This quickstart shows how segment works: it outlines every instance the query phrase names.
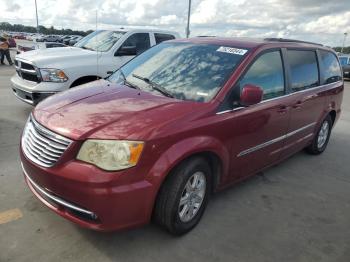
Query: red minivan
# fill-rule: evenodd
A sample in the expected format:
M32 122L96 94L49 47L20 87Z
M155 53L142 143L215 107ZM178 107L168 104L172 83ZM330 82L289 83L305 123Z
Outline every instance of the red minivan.
M172 233L178 235L188 232L199 222L212 192L220 190L273 165L303 149L312 154L321 154L327 146L332 128L339 117L344 86L338 58L332 50L321 45L294 40L276 39L217 38L213 37L177 40L164 42L142 53L105 79L98 80L50 97L42 102L34 109L27 122L21 139L20 154L26 182L35 195L47 206L60 215L84 227L104 231L123 229L146 224L152 219Z

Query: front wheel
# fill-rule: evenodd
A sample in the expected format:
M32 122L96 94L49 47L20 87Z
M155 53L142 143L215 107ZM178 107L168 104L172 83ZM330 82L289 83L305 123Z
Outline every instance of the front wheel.
M211 169L205 160L199 156L188 160L181 164L171 173L169 178L165 182L160 191L155 208L155 219L157 223L163 226L171 233L175 235L181 235L186 233L195 227L200 220L204 212L209 198L211 185Z
M306 148L306 151L311 154L318 155L316 154L321 154L326 148L327 147L330 136L333 123L332 119L329 114L324 120L321 125L316 135L313 140L311 145Z

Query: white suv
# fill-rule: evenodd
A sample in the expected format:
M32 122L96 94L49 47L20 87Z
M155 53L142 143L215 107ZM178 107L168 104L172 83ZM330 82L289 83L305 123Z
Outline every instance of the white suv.
M141 53L152 46L166 40L170 40L180 37L177 33L168 31L137 29L128 30L124 29L119 29L114 31L100 30L93 32L81 40L73 47L66 47L31 51L17 55L15 59L16 74L11 79L14 94L21 100L30 104L35 105L45 98L55 93L101 78L107 77L111 72L116 70L135 56Z

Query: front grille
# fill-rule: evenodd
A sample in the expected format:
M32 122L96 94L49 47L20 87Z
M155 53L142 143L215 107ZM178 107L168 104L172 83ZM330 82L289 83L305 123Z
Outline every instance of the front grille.
M15 65L16 71L19 77L28 81L30 81L38 83L41 81L40 78L37 68L33 65L29 63L25 62L21 60L16 59L15 61Z
M44 167L51 167L55 164L65 151L68 147L72 141L69 139L54 133L46 128L42 126L34 120L33 116L30 116L24 129L22 137L22 148L25 155L27 157L32 161L37 164Z

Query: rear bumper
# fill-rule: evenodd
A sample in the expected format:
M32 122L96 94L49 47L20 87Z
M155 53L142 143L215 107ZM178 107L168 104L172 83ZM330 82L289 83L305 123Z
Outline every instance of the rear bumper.
M64 164L57 165L57 167L47 168L41 167L33 163L23 155L22 151L20 153L25 180L29 187L36 197L48 207L59 215L83 227L100 231L108 231L119 230L143 225L149 222L152 211L152 204L154 192L154 186L145 180L133 181L137 177L141 177L128 170L114 173L106 172L87 164L73 160Z

